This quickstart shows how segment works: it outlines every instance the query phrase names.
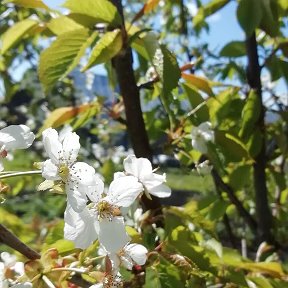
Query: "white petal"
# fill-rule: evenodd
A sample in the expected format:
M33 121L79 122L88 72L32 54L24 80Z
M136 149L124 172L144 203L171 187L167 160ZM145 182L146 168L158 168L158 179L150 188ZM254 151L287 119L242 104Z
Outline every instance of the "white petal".
M69 175L71 179L72 180L82 185L87 186L93 186L95 183L95 169L91 166L84 162L77 162L70 168Z
M135 263L139 265L143 265L146 263L148 250L143 245L137 244L128 244L125 248L126 253L130 256Z
M124 177L121 177L116 179L111 182L108 193L106 198L109 203L112 203L120 207L127 207L131 205L143 190L143 184L139 183L137 178L133 176L128 176Z
M114 180L121 177L126 177L127 175L123 172L117 172L115 173L114 174Z
M42 175L45 179L50 180L59 180L61 179L58 174L58 167L52 163L51 159L49 159L44 162L43 161L42 170Z
M99 240L101 244L109 254L112 253L116 253L120 250L130 241L130 237L127 234L125 228L124 222L124 218L122 217L114 217L111 221L107 219L104 219L99 222Z
M45 150L48 155L48 156L52 161L53 163L57 165L59 163L60 159L63 159L63 152L62 145L59 140L58 138L58 134L56 130L51 128L47 128L49 129L44 130L42 134L43 139L43 143Z
M2 161L0 159L0 172L4 170L4 167Z
M134 155L130 155L126 158L125 158L123 163L125 171L127 174L132 175L136 177L141 180L145 175L152 173L152 167L151 163L148 159L144 158L136 158L136 156Z
M64 215L65 224L64 229L64 238L72 241L75 243L75 247L84 249L91 245L98 237L98 229L99 231L98 222L96 219L96 214L94 218L87 208L86 208L80 213L75 212L71 206L67 205Z
M103 192L104 192L104 183L97 174L94 174L94 181L93 185L89 186L87 186L86 191L86 193L89 198L92 202L97 203L99 202Z
M121 261L120 260L119 256L115 253L111 253L110 255L109 253L109 258L112 263L112 267L113 271L118 271L120 266Z
M103 286L104 288L103 283L99 283L95 284L89 287L90 288L103 288Z
M5 145L5 149L9 150L18 149L25 149L31 146L35 138L35 135L31 132L30 128L25 125L10 125L0 130L0 143Z
M171 190L167 185L163 183L164 184L161 184L152 188L149 190L147 191L151 194L160 198L164 198L172 196L171 195Z
M166 181L166 177L165 174L161 175L155 173L151 173L149 174L148 174L144 177L141 179L143 184L148 191L154 187L159 185Z
M71 164L75 162L77 158L79 150L80 150L79 136L74 132L68 132L65 136L63 142L63 149L64 157L68 164Z
M85 189L79 189L79 186L76 184L72 182L67 182L65 186L65 188L67 196L67 201L72 207L76 212L81 212L86 207L87 199L85 192Z
M206 141L201 137L199 137L195 139L192 139L192 145L194 149L199 151L204 154L206 154L208 150L207 147Z
M121 262L124 267L129 270L132 270L133 266L133 262L131 257L127 255L123 256L121 256Z

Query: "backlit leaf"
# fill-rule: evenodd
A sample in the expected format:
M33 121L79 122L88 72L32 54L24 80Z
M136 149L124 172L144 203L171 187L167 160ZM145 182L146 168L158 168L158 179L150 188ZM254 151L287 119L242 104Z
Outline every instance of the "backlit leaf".
M182 78L190 84L202 91L206 93L210 96L213 96L214 94L211 88L208 80L202 77L191 74L182 73Z
M103 22L116 24L120 24L121 22L121 18L119 14L118 13L117 9L110 1L106 0L87 0L83 1L75 0L68 0L64 3L63 7L68 8L71 12L86 15L95 18L95 23L99 22Z
M241 57L246 55L246 50L245 43L241 41L232 41L225 45L220 52L220 55L226 57Z
M87 65L83 68L83 71L85 71L91 67L99 64L104 63L116 56L122 48L122 37L120 29L114 29L116 30L110 32L106 32L100 39L95 46L92 51Z
M73 31L67 32L58 36L51 46L42 52L40 56L39 71L39 77L42 84L43 84L46 91L50 90L58 80L64 77L74 69L78 64L81 58L85 52L87 48L93 42L97 35L97 32L94 32L90 37L88 29L79 29Z
M30 19L26 19L19 22L18 22L9 28L2 36L2 41L1 54L5 54L8 50L17 44L30 30L38 25L38 22L34 20Z
M53 18L51 19L49 23L47 23L47 27L56 35L59 35L67 32L84 28L83 26L74 21L70 18L66 16L59 16L61 17Z
M21 6L27 8L44 8L42 9L50 10L48 6L41 0L7 0L2 2L7 3L13 3L13 4Z

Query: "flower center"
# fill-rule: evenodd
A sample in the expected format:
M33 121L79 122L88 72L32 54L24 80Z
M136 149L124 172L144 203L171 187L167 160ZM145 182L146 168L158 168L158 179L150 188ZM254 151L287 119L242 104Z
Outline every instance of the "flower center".
M6 157L8 153L7 154L7 150L3 150L1 151L0 149L0 158L5 158Z
M112 221L112 219L114 216L118 216L122 214L121 213L120 209L116 206L106 201L100 201L97 205L97 209L99 217L99 218L103 219L105 218L109 220L110 221Z
M58 173L61 178L64 181L62 182L66 182L68 178L69 173L69 169L67 165L63 164L61 164L58 169Z

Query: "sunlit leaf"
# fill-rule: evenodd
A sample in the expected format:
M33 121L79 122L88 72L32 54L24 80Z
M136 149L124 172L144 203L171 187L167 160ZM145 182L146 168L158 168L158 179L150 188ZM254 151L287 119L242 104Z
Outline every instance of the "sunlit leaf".
M253 133L256 123L258 120L260 115L261 107L259 96L255 90L251 90L249 94L242 112L242 126L239 135L243 140L248 139L251 134Z
M144 12L145 14L150 12L151 11L159 4L160 0L147 0L147 1L144 6Z
M18 22L12 26L1 36L2 40L1 54L4 54L11 48L21 41L22 38L32 29L38 25L38 22L34 20L28 19L26 19L19 22Z
M83 26L74 21L70 18L66 16L59 16L61 17L53 18L50 20L51 21L47 23L47 27L56 35L58 35L69 32L70 31L76 30L84 28Z
M116 24L120 24L121 22L121 18L119 14L118 13L117 9L110 1L106 0L87 0L83 1L75 0L67 0L63 5L64 7L69 9L70 11L74 13L86 15L95 18L96 23L97 22L104 22Z
M7 1L3 1L3 3L13 3L13 4L21 6L27 8L42 8L48 10L50 10L48 6L41 0L5 0Z
M85 71L93 66L109 61L112 58L117 55L122 48L122 37L120 29L114 29L116 30L110 32L106 32L100 39L95 46L92 51L89 59L87 65L81 71Z
M78 65L81 58L84 54L87 48L93 41L97 36L97 32L94 32L90 37L88 29L79 29L73 31L67 32L58 36L51 46L42 52L40 56L39 71L39 76L40 80L44 87L46 91L50 90L58 80L64 77L68 74Z
M59 108L51 112L51 113L45 121L39 132L40 133L47 128L51 127L56 128L62 125L66 122L74 118L80 114L83 113L89 109L92 109L94 106L94 104L84 104L79 106L73 107L65 107Z
M191 74L182 73L182 78L186 81L193 86L206 93L210 96L213 96L214 94L212 90L208 80L202 77Z

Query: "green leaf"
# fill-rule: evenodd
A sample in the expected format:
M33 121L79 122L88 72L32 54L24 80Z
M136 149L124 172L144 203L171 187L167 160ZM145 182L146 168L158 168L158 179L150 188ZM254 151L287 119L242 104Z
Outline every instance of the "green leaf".
M1 54L5 54L8 50L15 46L29 31L38 25L38 22L34 20L29 19L25 19L25 20L18 22L9 28L2 36L2 41Z
M261 0L241 0L238 7L237 12L237 16L239 24L248 36L251 36L257 27L259 27L261 21L263 16L263 8L261 4Z
M67 0L64 4L63 6L68 9L74 13L86 15L94 18L95 19L95 23L100 22L112 23L116 25L121 24L121 18L119 14L118 13L117 9L110 1L106 0L87 0L83 1L75 0Z
M244 159L248 159L249 155L247 150L244 144L238 139L234 136L224 131L215 131L215 141L219 146L226 160L226 162L240 162Z
M163 60L162 67L156 65L155 60L153 64L156 67L156 71L160 73L158 73L163 84L162 91L164 97L170 93L173 89L177 87L181 74L176 58L176 56L170 51L169 51L165 45L160 45L160 47L162 54ZM158 70L157 67L159 68Z
M216 221L222 218L226 212L227 209L229 205L229 203L221 199L217 199L212 205L209 209L208 218L208 219L212 221Z
M246 50L245 43L242 41L232 41L224 46L220 52L220 56L227 57L241 57L246 55Z
M193 19L193 24L195 29L199 29L202 26L205 19L215 13L222 8L231 1L229 0L214 0L210 1L205 5L199 8L198 12Z
M278 18L279 20L278 13L278 3L274 0L261 0L262 7L263 15L262 20L260 26L264 31L272 37L274 37L278 36L279 32L279 23Z
M39 71L39 76L40 80L46 91L46 92L50 90L58 80L64 77L74 69L78 64L81 58L84 54L86 50L91 44L97 36L97 32L94 32L90 37L88 29L79 29L62 34L58 36L51 46L42 52L40 56Z
M108 32L105 33L96 44L92 51L89 59L87 65L81 71L85 71L93 66L106 62L112 58L117 55L122 48L122 37L120 29L115 29L114 31Z
M204 100L200 93L198 93L196 89L192 86L188 84L184 83L183 82L182 86L184 90L192 109L194 109L199 105L204 102ZM193 115L195 115L199 121L199 123L196 123L199 125L204 122L209 120L209 111L207 105L205 105L200 108L200 109L196 111Z
M250 179L251 171L251 165L243 165L236 167L231 173L229 177L229 185L234 189L232 190L237 191L243 188L245 185L249 185L251 182L251 177Z
M83 26L74 21L70 18L66 16L59 16L61 17L51 19L50 22L47 23L47 27L56 35L58 35L72 31L84 28Z
M7 1L3 1L3 4L9 3L13 3L13 4L21 6L27 8L40 8L48 10L50 10L48 6L41 0L5 0Z
M259 96L256 91L252 89L249 94L242 112L242 126L239 135L245 141L249 139L255 128L256 122L258 121L260 114L261 108L261 104Z

